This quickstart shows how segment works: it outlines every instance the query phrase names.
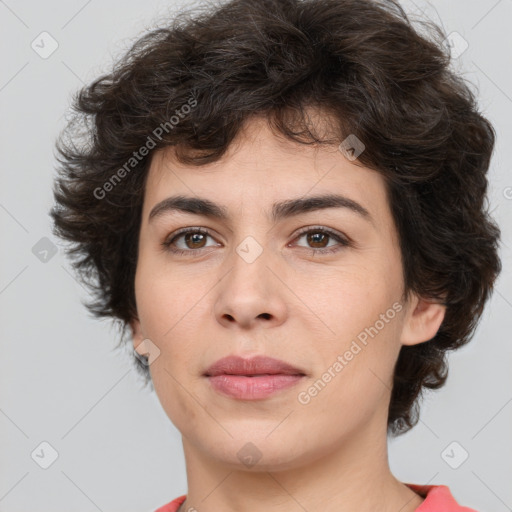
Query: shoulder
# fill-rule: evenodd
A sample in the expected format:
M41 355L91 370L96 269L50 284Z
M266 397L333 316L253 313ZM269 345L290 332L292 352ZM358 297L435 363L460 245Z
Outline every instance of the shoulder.
M425 498L421 505L417 508L415 512L477 512L476 510L462 505L457 502L453 496L448 486L444 485L423 485L406 483L406 485L421 496Z
M176 512L181 504L185 501L187 495L183 495L177 498L176 498L172 501L162 506L153 512Z

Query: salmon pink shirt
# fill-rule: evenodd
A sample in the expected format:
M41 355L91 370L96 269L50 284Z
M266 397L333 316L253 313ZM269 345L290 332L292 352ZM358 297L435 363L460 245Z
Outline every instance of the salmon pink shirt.
M422 503L414 512L476 512L474 509L459 505L452 495L448 487L444 485L424 485L405 483L409 488L425 499ZM177 512L178 508L186 500L186 495L182 495L169 503L157 509L155 512Z

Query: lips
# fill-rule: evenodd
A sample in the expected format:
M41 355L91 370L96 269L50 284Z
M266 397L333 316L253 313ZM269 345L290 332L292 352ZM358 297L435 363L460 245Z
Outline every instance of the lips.
M207 369L204 375L209 377L221 375L235 375L246 376L269 375L297 375L304 376L306 372L283 361L265 356L257 356L247 359L237 356L228 356L219 360Z
M221 359L207 369L204 375L207 379L213 390L232 399L245 400L263 400L285 390L290 389L302 381L306 375L304 371L280 360L263 356L257 356L249 359L245 359L237 356L229 356Z

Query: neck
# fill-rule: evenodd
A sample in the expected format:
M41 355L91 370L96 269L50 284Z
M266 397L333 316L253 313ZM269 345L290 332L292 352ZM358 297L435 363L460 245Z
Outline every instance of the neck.
M395 478L389 468L386 435L373 436L371 432L361 432L335 447L331 446L312 460L310 456L301 456L286 464L276 464L267 467L259 463L252 467L240 469L239 465L213 459L183 438L183 443L187 469L188 491L186 500L178 511L199 510L203 512L235 512L241 510L248 512L287 512L291 510L321 510L325 512L373 512L377 510L384 512L414 512L424 499Z

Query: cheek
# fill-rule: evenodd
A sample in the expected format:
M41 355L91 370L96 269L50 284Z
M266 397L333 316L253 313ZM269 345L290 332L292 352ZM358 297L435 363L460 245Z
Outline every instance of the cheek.
M316 356L315 379L320 379L317 387L321 390L317 398L311 399L322 407L347 407L351 410L359 408L363 414L374 409L391 386L393 369L400 346L398 341L401 325L400 280L398 272L376 265L365 267L352 267L351 272L346 269L325 281L322 292L310 297L323 324L316 320L315 325L324 326L320 331L315 328L315 350Z
M180 432L186 432L188 436L192 434L192 429L196 430L196 425L201 423L201 418L204 422L204 412L199 409L197 404L183 388L183 386L188 387L189 383L169 363L168 356L164 356L159 360L157 359L150 367L151 377L156 394L167 416Z
M156 337L169 336L172 332L181 322L186 321L186 316L192 305L197 303L201 296L201 289L193 284L182 274L177 271L171 271L162 267L160 262L141 259L135 278L135 292L139 317L148 337L152 334Z
M166 411L175 411L184 410L186 414L196 414L191 409L179 383L184 383L192 378L199 356L193 353L194 346L191 340L196 339L191 330L191 325L195 325L195 316L201 308L197 289L182 278L161 272L155 265L145 265L138 268L135 283L138 314L144 336L153 341L160 350L160 354L150 366L150 371L155 390Z
M400 297L401 282L399 272L391 265L379 262L364 265L361 261L331 271L327 274L313 274L306 280L293 282L293 287L299 297L304 297L305 301L310 307L311 318L315 317L324 339L330 338L343 344L349 338L354 338L364 329L373 325Z
M398 352L398 347L395 342L396 326L391 319L378 333L361 331L368 336L364 343L355 337L340 335L336 343L323 345L322 363L316 367L314 376L302 390L306 394L301 396L302 404L309 396L309 403L297 407L308 417L311 423L310 428L323 431L326 439L338 436L340 432L353 429L370 423L370 418L376 414L385 416L389 402L394 365ZM325 417L325 411L333 411L327 423ZM358 331L357 327L353 326L352 332Z
M155 343L160 349L159 357L150 365L150 374L156 394L170 420L181 431L188 431L200 418L201 412L186 390L195 387L200 356L194 342L197 338L190 326L196 324L195 317L200 309L199 298L189 292L185 282L167 279L161 275L156 279L144 279L141 273L141 285L138 289L140 304L139 316L145 335Z

